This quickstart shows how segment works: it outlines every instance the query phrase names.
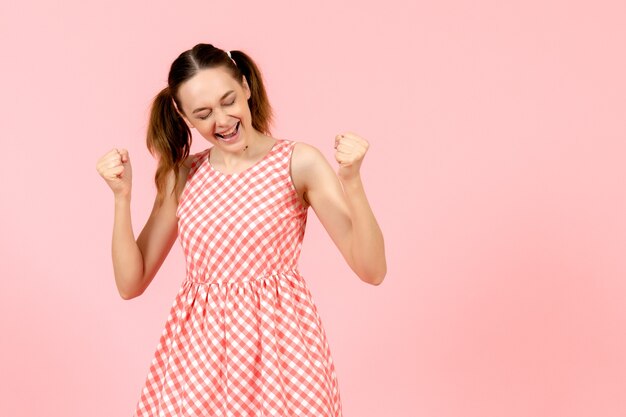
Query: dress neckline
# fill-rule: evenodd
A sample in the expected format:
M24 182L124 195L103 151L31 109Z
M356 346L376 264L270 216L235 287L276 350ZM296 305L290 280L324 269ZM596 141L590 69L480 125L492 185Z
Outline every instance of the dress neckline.
M268 158L278 147L280 141L282 140L277 138L272 146L269 151L265 153L265 155L251 166L241 171L232 173L225 173L214 168L210 162L210 156L212 147L207 150L206 158L206 162L208 169L222 176L227 177L233 177L241 175L251 170L260 164Z

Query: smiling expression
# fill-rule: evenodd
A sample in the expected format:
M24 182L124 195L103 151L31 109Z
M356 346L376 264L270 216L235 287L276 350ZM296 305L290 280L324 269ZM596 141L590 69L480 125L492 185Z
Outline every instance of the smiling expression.
M244 76L242 85L237 82L224 67L215 67L201 70L191 78L179 86L178 97L182 105L182 117L190 128L194 128L207 140L221 147L226 146L230 148L236 144L244 147L246 141L245 132L252 132L251 115L248 103L250 96L250 90ZM237 127L238 133L229 139L228 135Z

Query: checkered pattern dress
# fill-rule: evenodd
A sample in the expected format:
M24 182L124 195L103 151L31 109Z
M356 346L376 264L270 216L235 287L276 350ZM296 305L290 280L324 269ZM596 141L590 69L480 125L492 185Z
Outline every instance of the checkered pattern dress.
M323 325L307 285L297 268L307 217L307 209L300 203L290 176L290 160L295 141L278 138L272 149L259 162L242 172L227 175L213 169L209 162L210 148L196 154L177 209L179 238L186 260L186 275L173 303L135 410L134 417L258 417L281 416L342 417L342 410L337 377Z

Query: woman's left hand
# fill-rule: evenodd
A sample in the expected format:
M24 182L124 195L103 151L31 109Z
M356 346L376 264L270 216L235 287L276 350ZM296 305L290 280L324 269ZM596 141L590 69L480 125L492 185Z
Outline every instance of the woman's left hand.
M335 137L335 158L339 164L339 168L337 172L339 178L343 181L347 181L359 177L359 170L363 159L368 149L369 145L368 141L354 133L350 132L346 132Z

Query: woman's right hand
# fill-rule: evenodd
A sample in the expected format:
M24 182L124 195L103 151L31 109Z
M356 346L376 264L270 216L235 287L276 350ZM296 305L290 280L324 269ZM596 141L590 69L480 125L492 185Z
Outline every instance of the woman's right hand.
M96 168L98 172L109 186L116 196L129 196L131 191L132 177L132 170L127 149L112 149L100 158L97 162Z

